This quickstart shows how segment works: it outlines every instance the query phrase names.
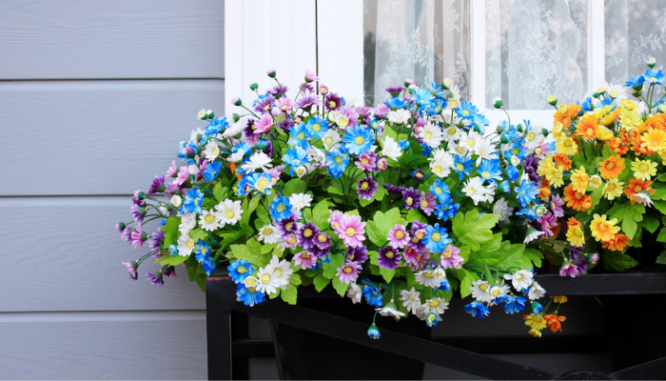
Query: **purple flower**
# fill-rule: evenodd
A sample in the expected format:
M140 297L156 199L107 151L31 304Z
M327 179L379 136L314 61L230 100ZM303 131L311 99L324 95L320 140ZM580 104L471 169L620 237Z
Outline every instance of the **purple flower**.
M129 278L133 280L137 280L137 262L135 261L132 261L128 262L122 262L122 264L126 266L129 272Z
M160 191L160 189L163 185L165 181L165 176L156 176L153 181L149 189L148 194L154 194L159 191Z
M560 272L560 276L564 277L568 276L574 278L581 274L580 273L579 269L574 265L568 262L565 262L565 263L561 268Z
M150 272L146 272L148 273L146 275L151 284L160 286L164 284L162 272L157 272L157 276Z
M269 95L269 96L262 99L258 99L254 107L254 110L258 112L263 114L265 113L269 113L272 108L274 103L276 99L272 96Z
M541 225L541 229L543 232L544 237L552 237L554 234L552 230L556 225L557 227L557 220L552 214L548 213L543 216L537 219L537 220Z
M330 236L326 233L322 232L318 232L314 241L315 245L321 250L324 250L328 252L331 246L331 240Z
M283 130L283 131L288 132L289 130L295 123L292 119L288 119L288 118L278 122L278 127Z
M130 209L131 209L131 213L135 221L139 223L142 223L146 214L146 210L145 207L141 206L142 205L133 204Z
M378 183L371 178L373 177L366 177L359 180L357 185L357 189L359 197L367 200L371 200L377 191Z
M406 230L405 226L398 224L397 223L394 227L389 230L388 236L389 244L393 247L399 249L405 248L409 244L410 240L410 235Z
M426 193L422 191L420 202L420 206L421 210L429 216L430 216L435 209L436 205L437 205L435 197L431 192Z
M177 277L176 271L174 266L166 266L168 267L164 268L163 273L164 276L173 277Z
M355 163L358 168L362 169L364 173L369 173L375 171L376 163L379 155L373 152L363 153L363 154L359 155Z
M178 168L175 161L172 161L172 163L166 173L166 177L176 177L177 171L178 173Z
M143 191L141 190L137 190L134 192L133 199L133 203L140 206L144 204L145 202L143 199L143 195L142 197Z
M404 255L405 261L405 265L410 266L413 271L417 271L421 269L422 265L430 258L430 253L425 247L425 245L421 245L421 247L416 247L410 244L405 250Z
M580 258L575 265L577 269L578 269L580 273L585 273L590 262L587 258L587 257L584 256Z
M267 90L269 94L276 98L279 98L283 96L286 96L286 92L288 91L288 87L286 85L282 85L282 86L277 85L271 89Z
M363 263L368 259L367 252L368 252L366 247L364 246L360 246L358 247L349 247L347 248L347 252L345 256L346 259L350 261L354 261L359 263Z
M169 198L173 195L175 191L182 191L182 186L174 182L175 183L170 183L166 185L165 192L165 193Z
M367 117L371 109L367 108L368 107L358 106L360 107L355 107L356 112L360 115L359 116Z
M308 111L310 110L312 106L320 106L321 102L320 98L315 94L309 91L303 93L295 103L296 107L303 110Z
M342 105L342 99L335 93L330 93L325 97L324 104L325 108L329 111L333 111L339 109Z
M303 92L307 91L308 92L314 92L314 88L310 84L306 83L301 83L299 86L299 90Z
M165 236L160 227L155 233L154 232L149 240L149 242L150 248L153 250L157 250L161 249L163 240Z
M183 185L189 178L190 174L187 166L182 166L184 167L180 167L176 180L172 182L179 185Z
M318 81L320 80L318 76L313 72L306 70L305 77L305 81L309 83L310 82Z
M327 249L319 249L316 245L311 251L313 255L317 258L321 258L330 253L330 247Z
M406 189L402 193L403 197L405 206L408 209L418 209L420 205L420 198L418 190L411 187Z
M405 88L401 86L393 86L385 89L386 91L390 93L392 97L396 97L400 95L400 94Z
M146 241L148 237L146 233L142 231L142 227L139 223L136 228L131 234L131 243L136 247L143 247L144 242Z
M297 229L297 221L294 215L292 213L292 215L278 222L277 225L278 228L284 239L285 238L294 233Z
M133 229L129 227L126 227L121 234L121 239L129 243L132 243L132 239L131 236Z
M402 194L405 189L405 187L386 183L387 184L383 184L383 186L387 191L390 194L395 194L393 195Z
M319 232L317 227L311 222L309 222L302 226L298 231L297 235L299 246L307 250L311 249L315 247L315 241L317 236Z
M390 246L388 247L383 247L379 250L379 254L377 260L378 266L384 268L389 269L393 269L397 268L403 256L399 253L399 249Z
M582 253L584 249L584 246L571 246L569 252L569 259L573 261L574 261L579 258L579 257Z
M374 116L378 119L382 119L386 117L387 115L391 110L386 106L382 104L383 105L380 105L376 108L374 110Z
M559 195L556 195L552 197L552 198L550 206L554 217L562 217L564 216L564 212L562 206L564 205L564 201L562 199Z
M337 269L337 274L336 274L339 278L341 282L348 284L356 281L359 273L362 269L361 265L356 262L350 262Z

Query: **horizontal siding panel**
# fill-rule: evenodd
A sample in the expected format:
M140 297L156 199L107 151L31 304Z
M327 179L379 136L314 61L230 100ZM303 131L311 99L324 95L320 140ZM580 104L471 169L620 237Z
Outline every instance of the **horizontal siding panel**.
M205 127L205 123L196 119L196 112L202 108L213 109L219 114L224 114L224 80L131 80L122 81L0 82L0 126L2 126L4 147L0 156L0 195L99 195L130 194L139 188L147 189L156 174L163 174L178 153L178 143L189 138L190 132L198 127Z
M177 267L177 278L167 278L165 286L153 286L146 279L145 275L148 270L154 271L159 269L158 265L146 261L140 270L139 279L135 281L128 279L127 272L120 262L139 258L150 249L135 249L120 238L114 227L117 222L132 220L129 211L132 200L128 197L62 197L58 198L0 198L0 225L3 231L3 249L0 258L0 287L3 291L3 296L0 300L0 311L95 311L205 309L205 296L195 283L190 283L184 265ZM158 225L153 223L147 231L152 233Z
M124 0L103 0L89 1L57 0L41 1L5 0L0 3L0 64L0 79L77 79L136 78L224 78L224 2L215 0L146 0L142 1Z
M205 314L201 312L147 312L139 313L129 312L125 313L102 313L88 321L89 314L48 314L61 316L26 316L22 314L21 319L7 319L0 313L0 357L2 361L0 368L0 379L207 379Z

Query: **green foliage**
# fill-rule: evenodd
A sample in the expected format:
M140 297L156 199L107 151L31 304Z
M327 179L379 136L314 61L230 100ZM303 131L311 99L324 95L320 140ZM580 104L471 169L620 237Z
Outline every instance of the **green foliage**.
M329 279L336 277L337 269L343 266L344 262L344 256L341 254L334 254L330 255L331 259L329 263L326 263L322 266L324 270L324 276Z
M480 250L482 244L492 240L493 238L493 233L491 229L495 226L499 219L499 216L494 214L486 214L479 216L479 210L473 209L464 214L461 212L457 214L453 220L452 229L458 240L462 244L468 245L472 251L476 251Z
M633 205L629 202L617 203L607 212L610 218L615 218L622 223L622 230L630 239L633 238L638 227L638 222L643 221L643 215L645 212L645 207L642 205L637 203Z
M304 193L307 188L307 184L303 180L295 178L286 183L283 189L283 195L287 197L291 196L291 195L300 193Z
M320 271L314 278L313 283L317 291L320 292L331 282L331 279L326 277Z
M333 278L332 283L333 287L340 296L344 296L348 288L347 284L340 281L338 277L334 277L336 278Z
M373 243L379 247L385 246L388 242L387 238L390 230L392 228L397 224L406 225L407 223L401 216L400 210L398 208L394 208L384 213L378 210L374 215L373 220L367 222L366 229L367 236Z
M297 289L294 285L290 284L289 283L284 290L281 290L281 299L291 305L295 305L297 301Z
M637 266L638 262L633 258L625 253L617 251L603 250L601 258L603 262L604 266L607 270L612 270L622 272L627 269Z

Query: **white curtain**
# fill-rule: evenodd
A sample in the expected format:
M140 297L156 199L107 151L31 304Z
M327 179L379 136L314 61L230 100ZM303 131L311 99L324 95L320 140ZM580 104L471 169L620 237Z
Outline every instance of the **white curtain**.
M501 97L508 109L536 110L550 108L545 99L552 94L565 102L574 102L583 96L587 86L587 0L488 0L486 4L486 95L488 105L494 97Z
M645 63L647 59L654 57L657 61L657 68L663 68L666 61L666 1L660 0L605 0L605 28L606 80L610 83L623 84L627 78L643 74L647 68Z
M469 79L469 0L365 0L365 65L374 65L374 70L366 68L366 105L375 105L387 99L390 95L384 90L388 87L402 85L406 78L414 80L417 85L429 84L432 80L439 83L445 78L451 78L458 87L463 97L468 99Z

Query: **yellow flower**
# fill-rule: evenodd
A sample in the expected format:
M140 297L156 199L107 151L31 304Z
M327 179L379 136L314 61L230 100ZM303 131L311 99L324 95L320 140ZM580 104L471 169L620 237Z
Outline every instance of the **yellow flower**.
M624 183L619 181L617 178L615 178L608 181L604 187L603 191L604 195L607 199L612 200L617 197L620 197L623 193L623 189Z
M642 120L638 113L638 111L634 109L631 110L627 109L622 109L620 113L620 121L623 127L624 127L628 130L635 128L642 123Z
M634 173L635 178L640 179L646 181L650 180L652 176L655 176L657 172L657 163L653 162L650 160L641 160L637 158L632 162L632 166L631 168Z
M607 220L607 215L600 216L599 214L595 214L592 222L590 228L592 235L597 241L603 242L607 242L613 239L616 233L620 232L620 227L614 225L618 223L617 219Z
M649 150L654 151L660 154L666 150L666 131L650 127L648 131L641 136L641 140L644 146Z
M540 338L542 337L541 330L538 330L533 328L531 329L530 329L528 333L534 337L536 338Z
M552 134L555 139L558 139L564 136L562 132L564 127L562 123L557 121L555 121L554 124Z
M634 101L630 100L622 100L621 103L621 109L631 110L636 110L636 104Z
M523 317L525 324L533 329L540 330L544 329L546 326L546 322L542 315L536 315L532 313L528 315L524 315Z
M596 138L601 141L607 141L613 138L614 137L614 133L603 125L599 125L596 132Z
M572 138L563 136L556 141L556 147L558 151L563 154L570 156L575 155L578 151L578 147L576 143Z
M545 168L544 175L553 187L557 188L561 187L564 183L563 174L563 169L559 166L552 162L547 162Z
M569 225L566 235L567 239L571 244L573 246L584 246L585 240L584 233L579 225Z
M552 298L555 303L559 303L562 304L567 302L568 300L566 296L562 295L560 296L550 296L550 298Z
M587 190L588 184L590 179L583 166L582 165L579 169L572 171L571 178L571 184L573 185L573 189L579 192L583 193Z
M598 188L603 182L602 178L598 175L593 175L590 179L590 185L594 188Z

